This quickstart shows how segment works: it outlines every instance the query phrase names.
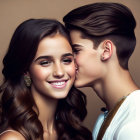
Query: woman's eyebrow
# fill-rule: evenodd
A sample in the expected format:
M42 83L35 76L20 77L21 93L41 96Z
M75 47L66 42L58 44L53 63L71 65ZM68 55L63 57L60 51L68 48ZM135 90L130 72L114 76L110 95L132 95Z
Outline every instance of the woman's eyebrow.
M71 53L66 53L62 55L62 57L71 56L75 56Z
M41 59L53 59L53 57L51 56L39 56L39 57L35 59L35 62ZM71 56L75 56L71 53L66 53L62 55L62 57Z
M36 60L35 58L35 62L41 59L52 59L52 56L39 56Z

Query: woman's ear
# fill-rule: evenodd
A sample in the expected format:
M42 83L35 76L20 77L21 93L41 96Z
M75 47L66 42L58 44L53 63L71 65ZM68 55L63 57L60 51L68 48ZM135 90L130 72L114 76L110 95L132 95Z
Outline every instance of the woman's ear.
M29 71L25 71L27 72L24 72L24 75L30 76L30 75Z
M103 47L102 45L103 51L101 55L101 60L104 61L108 60L112 55L113 53L113 43L109 40L105 40L103 43Z

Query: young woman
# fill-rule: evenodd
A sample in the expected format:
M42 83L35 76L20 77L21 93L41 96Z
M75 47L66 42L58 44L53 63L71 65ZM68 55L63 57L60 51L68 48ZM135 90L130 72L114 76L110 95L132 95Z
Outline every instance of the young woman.
M69 38L65 29L62 24L55 20L43 19L29 19L18 26L12 38L10 43L9 48L3 60L4 67L2 71L4 77L4 81L0 88L2 94L1 101L0 128L0 140L7 140L11 139L20 140L66 140L86 140L91 139L91 134L89 130L81 125L81 123L84 119L87 113L86 108L86 100L85 95L78 90L73 87L73 83L75 78L75 67L72 50L71 46L69 42Z
M140 105L140 91L130 75L128 68L128 61L135 48L136 40L134 31L136 24L135 19L130 9L123 5L118 3L94 3L77 8L73 10L64 17L64 21L66 26L69 30L72 41L73 47L74 52L75 50L75 58L77 65L77 70L75 84L76 87L92 87L93 89L106 105L106 109L103 109L105 112L99 116L93 132L93 140L138 140L140 137L140 113L139 109Z

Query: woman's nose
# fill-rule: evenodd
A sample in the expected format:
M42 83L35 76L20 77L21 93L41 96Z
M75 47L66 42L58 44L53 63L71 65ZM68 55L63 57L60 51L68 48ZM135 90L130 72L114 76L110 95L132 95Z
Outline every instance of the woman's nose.
M59 77L59 78L63 77L65 72L63 67L62 64L58 63L59 64L55 64L53 72L53 76L55 77Z

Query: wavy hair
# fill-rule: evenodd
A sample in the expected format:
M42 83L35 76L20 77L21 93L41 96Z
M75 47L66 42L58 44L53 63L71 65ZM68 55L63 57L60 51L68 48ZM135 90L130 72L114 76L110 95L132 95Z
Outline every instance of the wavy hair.
M36 105L30 90L30 88L26 87L24 80L24 73L28 71L29 67L35 56L39 43L44 37L49 36L55 35L57 32L65 37L70 41L69 37L66 30L63 25L59 22L55 20L49 19L29 19L20 24L15 31L13 35L7 52L3 60L3 64L4 66L2 71L4 78L2 85L0 87L1 98L0 107L0 132L2 132L8 128L9 126L13 129L19 132L24 136L26 140L43 140L43 128L41 123L38 118L39 112ZM86 106L86 96L80 91L74 87L72 87L67 97L59 100L56 112L56 116L55 123L59 140L92 140L91 132L85 127L80 124L84 119L87 113ZM36 108L37 112L35 112L33 108Z

